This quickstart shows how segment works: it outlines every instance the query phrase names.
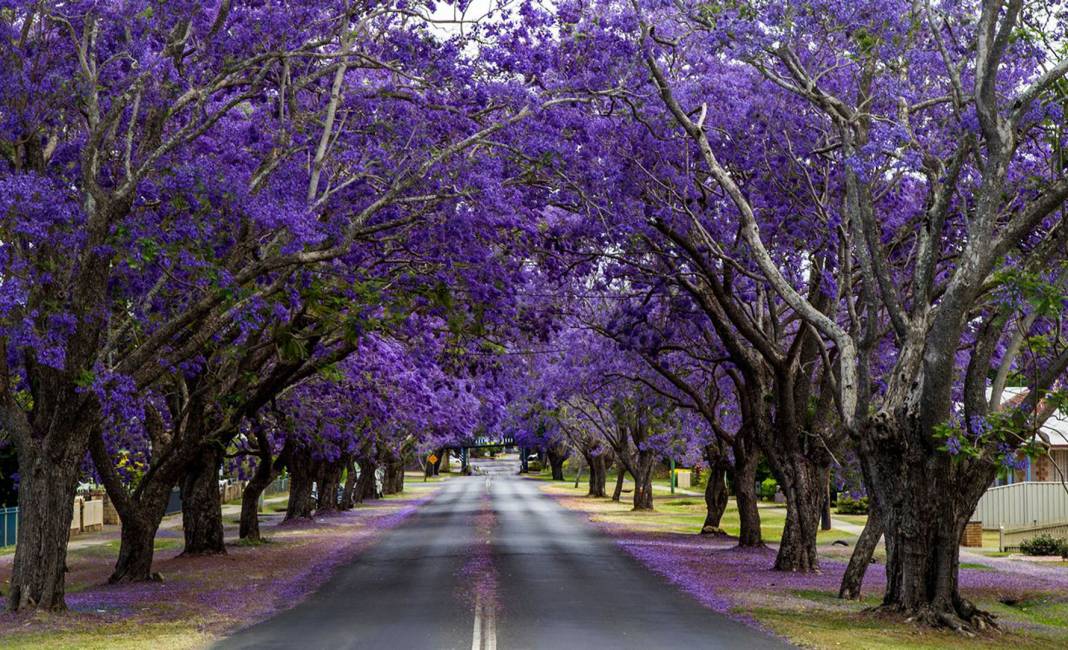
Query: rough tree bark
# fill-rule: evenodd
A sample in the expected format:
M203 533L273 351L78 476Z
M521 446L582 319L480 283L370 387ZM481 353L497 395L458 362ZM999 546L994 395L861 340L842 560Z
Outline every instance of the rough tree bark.
M340 459L330 462L321 462L320 467L318 486L318 496L316 506L316 514L327 514L336 512L338 508L338 495L340 488L340 482L342 470L342 464Z
M652 474L656 459L655 454L651 451L642 450L636 454L636 458L631 469L631 473L635 481L633 500L633 510L653 510Z
M79 468L78 462L67 458L56 459L43 450L27 454L20 449L19 524L15 557L10 581L9 608L15 610L37 607L48 610L64 610L66 554Z
M377 466L373 459L367 458L362 458L357 461L359 469L359 476L356 489L358 502L376 499L380 497L375 475Z
M261 541L258 513L259 509L259 501L262 494L279 475L285 464L289 451L289 442L284 446L277 459L272 458L269 441L265 432L258 429L256 430L258 463L252 478L248 481L242 496L242 505L239 524L239 538L254 541Z
M225 554L224 533L222 518L218 476L223 460L222 450L211 450L189 465L182 483L182 516L185 545L182 555L187 556L219 554Z
M397 494L403 492L404 482L404 469L403 462L400 458L390 455L385 462L384 469L383 485L382 490L383 494Z
M742 436L738 436L733 444L734 460L733 466L735 497L739 514L740 526L738 547L763 547L761 524L758 505L759 501L756 491L756 478L759 455L751 443Z
M959 547L964 529L985 489L993 480L997 471L997 463L970 463L932 449L915 449L915 445L905 444L906 436L911 442L919 439L918 431L908 429L924 425L908 417L896 422L890 419L873 418L868 425L877 429L865 437L865 453L862 457L871 500L875 501L883 524L887 553L887 585L881 609L902 614L917 622L964 631L993 625L993 618L962 597L959 591Z
M607 465L604 453L587 453L585 456L589 469L589 488L587 497L602 497L606 496Z
M357 483L357 474L354 461L348 454L342 458L346 473L339 509L344 510L350 510L354 508L356 503L355 490Z
M706 535L727 535L719 525L728 502L728 494L726 482L726 473L730 465L729 461L718 445L707 445L705 449L705 458L709 465L708 481L706 485L704 496L706 507L706 517L699 534Z
M821 490L826 481L827 469L811 462L801 454L795 454L792 461L777 464L775 473L786 500L786 520L774 567L778 571L813 572L819 570L816 540L819 527L821 507Z
M552 480L557 481L564 481L564 477L563 466L568 456L568 451L566 447L554 445L547 450L547 454L552 474Z
M868 519L861 534L856 543L848 565L841 581L838 598L855 600L860 598L864 576L870 563L879 540L883 534L882 519L873 500L869 499Z
M300 518L312 518L314 503L312 495L314 476L314 465L307 450L292 450L288 460L288 466L290 473L290 494L285 515L283 521L288 521Z
M115 583L157 580L163 579L158 573L152 572L154 553L154 542L160 522L165 513L169 495L162 500L147 498L141 507L120 515L121 521L120 546L119 553L114 570L108 579L108 583Z
M832 530L831 511L830 485L829 480L822 490L821 501L820 530L824 531ZM829 478L830 476L828 472L828 480Z
M121 520L120 547L115 567L107 582L114 583L158 580L160 575L152 573L152 565L154 557L154 540L170 499L171 493L178 476L176 469L181 466L176 463L164 465L148 480L143 479L138 489L131 495L122 482L106 449L102 435L95 431L90 442L90 454L107 493Z
M617 471L617 476L612 498L612 500L617 502L621 500L623 485L626 472L625 468L620 464Z

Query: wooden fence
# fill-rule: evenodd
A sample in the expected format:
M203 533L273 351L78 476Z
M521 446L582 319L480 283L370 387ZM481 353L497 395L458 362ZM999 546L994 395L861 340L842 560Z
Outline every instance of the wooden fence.
M70 527L71 536L86 532L94 532L102 530L104 525L104 502L101 498L87 500L77 496L72 506L72 517ZM17 539L19 511L18 507L0 508L0 547L11 546L15 545Z
M1061 482L1022 482L1009 485L990 488L981 498L972 519L982 522L983 530L997 530L1001 528L1016 528L1068 521L1068 491Z

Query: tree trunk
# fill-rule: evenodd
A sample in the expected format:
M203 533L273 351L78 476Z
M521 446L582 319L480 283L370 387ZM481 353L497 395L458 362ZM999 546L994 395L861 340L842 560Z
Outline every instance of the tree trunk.
M729 463L717 445L710 445L706 447L705 456L709 464L709 473L704 495L706 507L706 518L700 532L703 535L726 535L720 526L722 517L728 502L728 496L726 482L726 473Z
M354 462L350 457L346 456L344 463L346 470L346 476L342 493L341 502L338 507L342 510L350 510L354 508L356 503L355 494L355 490L357 483L357 474Z
M821 512L821 518L820 529L824 531L831 530L832 528L831 513L831 504L829 484L825 486L822 491Z
M122 516L119 553L114 570L108 580L108 584L154 580L158 580L160 575L152 573L152 567L154 556L154 542L160 520L145 515L128 513L126 516Z
M290 489L286 512L283 521L288 521L300 518L312 518L314 503L312 496L314 476L313 463L307 450L294 450L290 455L288 466L290 473Z
M748 441L739 436L732 447L734 454L733 467L735 495L739 516L740 528L738 540L738 547L764 547L756 488L756 474L759 461L759 456Z
M397 494L403 492L404 472L403 462L399 459L391 456L387 461L384 468L383 489L383 494Z
M594 453L587 454L587 462L589 466L589 488L587 496L600 498L606 496L607 463L604 453Z
M329 462L323 462L318 485L317 514L335 513L338 509L338 495L340 488L340 482L342 470L342 465L340 460Z
M644 451L637 453L637 457L632 473L635 483L633 498L633 511L653 510L653 499L652 478L653 466L656 460L653 452Z
M222 451L212 451L192 463L188 469L182 484L182 516L185 545L182 556L205 555L226 553L225 548L218 475L223 459Z
M120 547L116 564L108 582L115 583L159 580L158 574L153 574L154 540L170 499L172 490L182 468L180 456L171 454L172 462L163 462L154 466L155 471L143 476L137 490L131 495L116 470L100 433L95 431L91 438L89 448L92 459L109 498L121 520Z
M816 543L820 517L822 494L827 475L827 468L818 466L800 454L792 454L785 463L780 462L776 473L786 500L786 520L774 567L777 571L812 572L820 570Z
M612 501L620 502L626 470L622 465L618 469L616 482L612 497Z
M998 468L996 463L954 458L948 454L915 443L926 434L917 419L903 418L900 425L891 419L873 419L868 425L875 428L863 436L861 460L870 499L874 500L883 524L887 553L887 584L883 602L883 609L900 613L915 621L930 625L968 631L993 625L992 617L961 597L958 584L959 548L964 529L980 498L995 476Z
M375 475L376 469L376 465L374 461L368 458L364 458L357 461L360 472L357 486L358 502L379 498L379 494Z
M547 451L547 454L552 474L552 480L557 481L563 481L564 479L563 465L568 455L565 450L562 454L557 449L553 448Z
M154 542L160 524L165 514L173 487L169 481L157 481L148 485L136 501L111 498L121 521L120 548L114 571L108 579L108 583L115 583L159 580L159 575L152 572L152 567L154 556ZM113 493L109 489L109 496Z
M874 504L874 500L869 499L868 519L862 532L856 543L848 565L841 581L838 598L855 600L860 598L863 581L867 569L870 564L879 540L883 534L882 520Z
M275 479L279 472L274 466L269 449L265 455L261 455L255 471L252 477L248 482L242 495L242 503L239 526L239 538L255 542L261 540L258 515L260 499L263 493Z
M80 459L68 457L57 461L42 450L36 449L31 454L20 448L19 521L17 541L10 582L9 607L12 611L33 608L59 611L64 609L66 559Z

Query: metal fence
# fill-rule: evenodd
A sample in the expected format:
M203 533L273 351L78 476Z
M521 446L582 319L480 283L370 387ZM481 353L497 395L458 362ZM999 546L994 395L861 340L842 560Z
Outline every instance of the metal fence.
M180 488L173 488L169 497L168 504L165 510L165 515L169 515L181 512L182 508L181 493Z
M972 519L981 521L983 529L990 530L1038 525L1043 524L1068 521L1068 492L1061 482L1022 482L1009 485L990 488L981 498Z
M1012 528L1001 528L999 535L999 551L1017 551L1023 543L1040 535L1049 535L1056 539L1068 539L1068 522Z
M0 547L13 545L16 543L18 528L18 507L6 507L0 509Z
M281 477L272 482L264 491L264 495L277 494L284 493L289 491L289 477Z

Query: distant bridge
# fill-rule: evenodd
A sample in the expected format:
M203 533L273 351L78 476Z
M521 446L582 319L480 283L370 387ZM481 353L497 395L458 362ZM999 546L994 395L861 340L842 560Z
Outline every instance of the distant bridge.
M502 447L515 446L514 436L509 436L498 438L487 436L477 436L449 446L447 447L451 449L470 449L496 447Z
M468 466L469 454L469 450L473 449L515 446L514 436L508 436L497 438L489 436L477 436L446 447L446 449L458 450L463 470L466 473Z

